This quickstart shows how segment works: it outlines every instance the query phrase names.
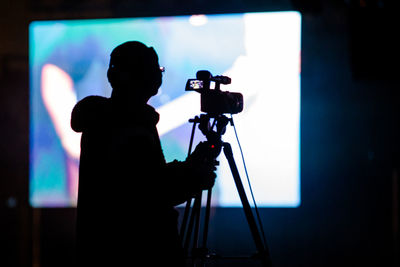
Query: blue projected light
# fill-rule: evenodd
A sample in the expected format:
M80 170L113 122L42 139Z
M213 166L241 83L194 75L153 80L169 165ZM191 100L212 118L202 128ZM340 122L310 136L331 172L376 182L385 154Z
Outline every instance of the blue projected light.
M194 92L184 92L187 78L195 78L197 70L208 70L215 75L225 75L232 78L232 84L221 88L225 91L240 92L244 95L244 111L234 116L256 201L259 207L296 207L300 205L300 51L301 15L296 12L266 12L262 13L181 16L169 17L57 21L34 21L29 26L30 64L30 201L33 207L64 207L76 205L80 148L80 135L70 130L70 113L76 102L89 95L111 96L111 89L106 77L109 55L113 48L127 40L137 40L154 47L159 56L161 66L165 67L162 86L158 95L151 99L150 104L156 107L161 116L158 129L167 161L186 159L191 129L188 120L200 114L200 95ZM221 153L217 180L213 193L213 205L221 207L236 207L241 205L226 158ZM231 143L240 174L249 196L242 160L232 127L228 126L222 140ZM204 139L200 131L196 131L195 143Z

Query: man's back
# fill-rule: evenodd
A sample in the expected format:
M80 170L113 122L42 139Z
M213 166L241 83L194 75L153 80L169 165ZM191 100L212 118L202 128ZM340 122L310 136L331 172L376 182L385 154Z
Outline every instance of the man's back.
M166 166L155 125L158 120L158 115L150 106L132 107L126 107L115 105L112 100L101 97L91 96L78 103L73 112L71 123L73 129L82 132L80 174L78 200L78 261L86 266L104 262L113 263L118 262L122 263L140 261L147 257L151 260L147 266L165 257L179 253L179 242L177 232L177 214L170 201L166 197L168 193L163 181L168 179L163 171ZM175 240L176 244L171 244L171 240Z

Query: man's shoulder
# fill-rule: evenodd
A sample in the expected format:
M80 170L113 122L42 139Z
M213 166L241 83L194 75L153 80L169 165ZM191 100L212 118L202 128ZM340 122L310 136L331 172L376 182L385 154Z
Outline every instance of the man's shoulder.
M100 96L89 96L84 98L77 103L73 109L71 116L71 125L72 129L78 132L81 132L89 127L89 128L94 125L98 124L102 120L104 120L108 113L110 99Z
M87 105L98 105L105 104L109 103L110 99L102 96L94 95L90 95L92 96L88 96L79 101L78 104Z
M79 101L76 105L74 109L80 110L84 110L84 111L88 110L93 111L105 108L109 105L110 101L110 99L105 97L96 95L91 95L93 96L88 96Z

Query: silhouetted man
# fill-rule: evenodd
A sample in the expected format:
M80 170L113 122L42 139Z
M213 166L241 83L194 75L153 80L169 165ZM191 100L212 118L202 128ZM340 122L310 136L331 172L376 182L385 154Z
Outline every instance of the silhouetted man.
M200 190L212 187L215 179L214 166L202 157L204 151L197 150L184 162L174 162L167 164L164 158L156 128L159 117L158 113L147 103L151 96L156 95L162 81L162 76L156 52L142 43L132 41L121 44L112 51L107 77L113 89L111 97L89 96L80 101L74 108L71 119L71 125L74 130L82 133L79 178L77 230L78 246L78 266L183 266L182 250L177 230L177 213L174 206L183 202Z

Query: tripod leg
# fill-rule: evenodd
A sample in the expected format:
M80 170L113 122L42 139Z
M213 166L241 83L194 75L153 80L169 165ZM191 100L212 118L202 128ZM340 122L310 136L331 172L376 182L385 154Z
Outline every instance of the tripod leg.
M192 199L188 199L186 204L182 221L180 231L180 236L182 244L183 244L184 237L188 220L190 211L191 203L192 203Z
M190 210L192 199L188 199L186 204L184 214L181 225L180 232L181 241L183 242L187 224L187 221L189 217ZM193 122L193 124L191 134L188 151L188 157L191 153L192 147L195 133L196 125L197 125L198 117L196 116L193 120L189 120L189 122Z
M254 241L257 249L260 255L263 262L264 266L269 267L272 265L267 245L266 243L264 247L257 225L245 192L236 164L233 157L232 149L229 143L223 143L223 150L226 157L228 161L233 177L235 183L240 197L245 215Z
M208 249L207 248L207 242L208 234L209 222L211 206L212 190L213 189L208 189L207 192L207 200L205 213L203 229L203 234L202 247L198 249L198 255L200 259L199 265L201 266L205 266L206 262L205 263L206 258L208 258L210 254Z
M210 214L211 204L212 193L212 189L208 189L207 194L207 201L205 215L203 233L203 238L202 247L205 249L207 246L208 230Z
M192 209L191 216L190 214L189 224L186 233L183 246L185 255L187 255L187 254L189 247L193 229L195 221L196 220L198 221L200 216L201 198L201 192L197 195L196 195Z
M194 211L195 209L197 214L194 227L193 246L192 252L197 252L198 246L198 240L200 225L201 211L202 193L201 191L196 198L195 204L194 207Z

